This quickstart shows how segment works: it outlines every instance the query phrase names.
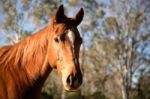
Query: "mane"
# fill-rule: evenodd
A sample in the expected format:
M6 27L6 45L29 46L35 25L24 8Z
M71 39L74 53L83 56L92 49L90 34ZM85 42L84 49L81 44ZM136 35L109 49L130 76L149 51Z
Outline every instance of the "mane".
M40 60L44 60L42 56L45 55L46 55L46 51L48 43L47 39L46 39L49 33L48 31L50 31L50 29L48 26L32 35L27 37L27 38L14 45L6 46L0 48L0 70L4 69L9 68L16 68L16 67L13 66L17 66L17 68L21 68L22 68L26 65L30 65L32 60L32 65L40 65L43 63L38 63L42 61Z

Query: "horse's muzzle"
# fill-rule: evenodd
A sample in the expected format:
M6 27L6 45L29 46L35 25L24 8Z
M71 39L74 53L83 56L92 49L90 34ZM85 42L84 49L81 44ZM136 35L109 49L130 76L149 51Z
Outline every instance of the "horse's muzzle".
M82 79L82 74L78 74L74 76L73 75L69 75L66 80L66 84L65 85L67 86L64 86L65 90L69 91L73 91L77 89L78 89L78 87L82 84L83 78Z

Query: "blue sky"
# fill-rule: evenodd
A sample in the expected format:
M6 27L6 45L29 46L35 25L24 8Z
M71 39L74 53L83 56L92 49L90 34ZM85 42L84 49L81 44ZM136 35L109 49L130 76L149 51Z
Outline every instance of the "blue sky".
M1 32L0 35L0 46L3 45L7 44L6 43L3 38L4 38L4 36Z
M2 5L0 3L0 24L3 20L2 11Z
M1 45L5 44L3 38L4 38L4 34L3 36L1 32L0 35L0 45ZM2 9L1 3L0 5L0 23L2 23L3 19L2 12L1 8Z

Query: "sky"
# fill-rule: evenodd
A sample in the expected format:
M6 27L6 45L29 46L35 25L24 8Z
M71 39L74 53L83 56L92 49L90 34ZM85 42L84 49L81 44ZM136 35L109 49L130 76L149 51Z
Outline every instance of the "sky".
M0 35L0 45L4 45L5 44L3 38L4 38L4 34L3 36L1 32ZM1 9L2 7L0 3L0 24L3 20L2 11Z
M3 19L2 12L2 5L0 3L0 23L1 23Z
M6 43L3 38L4 38L4 36L1 32L0 35L0 46L5 45L6 45Z

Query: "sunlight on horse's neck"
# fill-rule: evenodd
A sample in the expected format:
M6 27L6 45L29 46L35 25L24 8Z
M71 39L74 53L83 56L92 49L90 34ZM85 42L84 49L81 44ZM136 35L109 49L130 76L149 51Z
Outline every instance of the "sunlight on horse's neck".
M49 33L48 34L49 28L47 27L39 31L32 36L29 37L25 39L22 43L25 43L25 45L21 44L24 46L24 53L22 61L23 65L26 69L28 74L34 79L36 79L35 75L36 76L39 76L44 75L45 71L46 72L48 64L47 55L48 42L47 38Z
M18 91L26 90L26 88L32 88L31 92L32 91L39 93L41 89L43 84L51 70L52 70L49 65L48 62L47 56L48 40L47 38L51 35L51 30L48 25L48 27L45 28L39 31L33 35L28 37L15 45L11 46L5 46L0 48L0 75L5 75L9 77L12 77L12 79L9 79L10 81L15 82L14 86L18 86L14 89ZM9 82L5 82L8 84L9 84ZM6 73L7 72L9 73ZM37 87L38 86L40 87ZM20 94L21 96L21 93Z

